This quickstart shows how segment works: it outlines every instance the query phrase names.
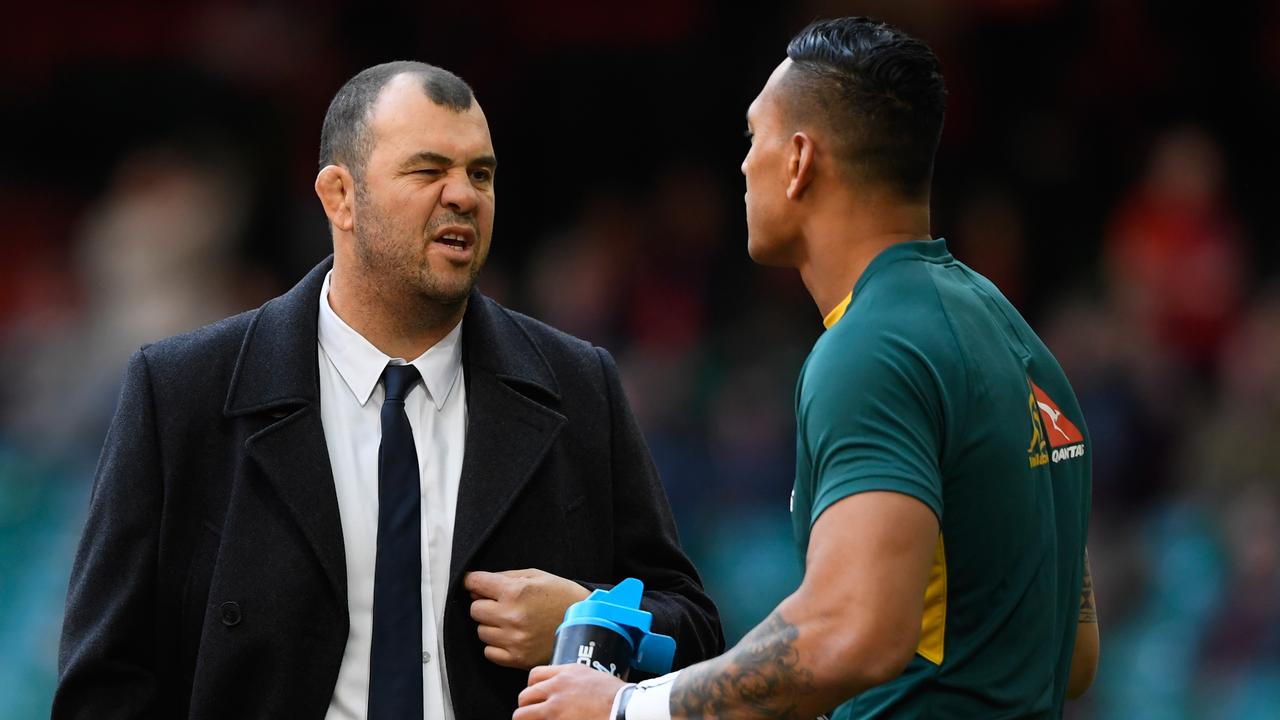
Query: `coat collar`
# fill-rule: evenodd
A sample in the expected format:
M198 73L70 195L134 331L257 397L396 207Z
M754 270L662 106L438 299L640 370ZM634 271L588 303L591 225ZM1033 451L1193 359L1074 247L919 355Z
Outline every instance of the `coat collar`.
M223 413L230 417L300 405L316 405L319 401L317 342L320 292L334 259L331 255L311 271L287 293L270 301L260 309L245 336L235 368ZM534 390L553 400L559 400L560 394L556 378L543 354L509 312L476 290L472 289L463 321L463 364L468 369L491 373L507 383Z
M295 405L316 405L319 400L319 384L317 346L319 294L325 277L332 265L331 255L312 270L288 292L268 302L259 310L245 335L233 374L224 410L226 416L233 417Z
M463 322L463 363L469 372L489 372L499 379L520 389L531 389L555 401L561 398L555 375L542 352L508 311L473 288Z
M324 279L332 265L332 256L321 263L288 292L261 307L246 333L234 370L223 413L228 417L254 416L263 425L247 439L245 447L311 544L337 596L345 606L347 581L341 522L320 412L318 340L319 298ZM541 350L514 315L473 289L463 321L463 363L467 381L468 429L456 512L450 578L451 589L459 586L461 575L528 482L557 437L567 419L556 410L561 396L556 377Z

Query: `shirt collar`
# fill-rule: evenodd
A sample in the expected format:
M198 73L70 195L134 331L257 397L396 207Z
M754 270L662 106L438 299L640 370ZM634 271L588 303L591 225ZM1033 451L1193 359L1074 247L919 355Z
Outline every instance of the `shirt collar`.
M843 316L852 298L852 291L831 311L824 317L823 322L824 326L829 329L835 325Z
M338 316L328 302L331 272L325 276L320 295L319 306L318 341L358 402L363 406L368 401L380 379L384 368L389 364L406 364L403 359L389 357L373 345ZM422 376L424 387L437 410L441 409L456 385L461 371L461 321L442 339L408 364L414 365Z
M944 263L953 259L948 250L944 238L926 240L906 241L891 245L879 253L862 273L851 292L830 312L823 319L824 325L828 330L842 319L853 297L872 274L883 266L900 259L918 259L931 262Z

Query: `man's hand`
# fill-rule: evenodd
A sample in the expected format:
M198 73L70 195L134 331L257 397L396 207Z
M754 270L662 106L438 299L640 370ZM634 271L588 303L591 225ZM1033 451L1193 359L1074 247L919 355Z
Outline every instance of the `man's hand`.
M488 660L502 666L524 669L549 662L553 651L555 632L570 604L585 599L589 594L585 588L571 581L537 569L525 569L494 573L478 571L465 574L464 585L472 595L471 616L479 625L478 636L485 645L484 654Z
M624 683L612 675L574 663L565 665L536 667L530 672L529 685L518 697L518 707L511 720L611 720L608 716L616 693Z

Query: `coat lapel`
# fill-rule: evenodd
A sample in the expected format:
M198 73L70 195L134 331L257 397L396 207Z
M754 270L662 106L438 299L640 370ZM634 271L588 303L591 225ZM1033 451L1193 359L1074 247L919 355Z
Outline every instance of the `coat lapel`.
M451 562L450 587L457 583L475 554L502 519L554 441L566 418L538 400L559 401L559 393L554 374L535 344L505 309L473 290L463 324L463 348L467 382L468 428L457 504Z
M332 266L332 257L315 268L288 293L267 303L256 315L242 346L223 413L229 418L256 416L269 423L246 440L246 447L312 547L338 598L345 603L347 582L341 521L320 413L317 343L318 304L323 278ZM558 435L566 418L540 401L558 402L559 392L554 373L534 343L508 312L475 290L469 300L463 327L463 350L467 384L468 426L456 513L450 576L451 586L460 580L461 572L502 519Z
M269 423L246 440L246 451L257 464L315 552L338 599L345 605L347 595L344 547L337 498L320 415L317 338L319 296L325 275L332 266L332 257L321 263L290 291L263 306L245 335L223 414L229 418L255 416Z

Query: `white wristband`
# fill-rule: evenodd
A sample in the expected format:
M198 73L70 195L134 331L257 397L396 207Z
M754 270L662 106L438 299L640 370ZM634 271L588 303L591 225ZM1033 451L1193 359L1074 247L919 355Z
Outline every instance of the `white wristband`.
M623 713L626 720L671 720L669 703L670 695L679 671L639 683Z
M624 695L628 690L636 687L635 682L621 686L615 695L607 720L616 720L620 717L624 717L620 713L621 708L619 706Z

